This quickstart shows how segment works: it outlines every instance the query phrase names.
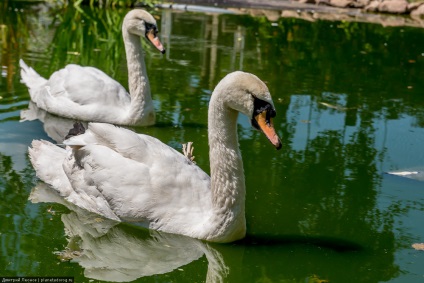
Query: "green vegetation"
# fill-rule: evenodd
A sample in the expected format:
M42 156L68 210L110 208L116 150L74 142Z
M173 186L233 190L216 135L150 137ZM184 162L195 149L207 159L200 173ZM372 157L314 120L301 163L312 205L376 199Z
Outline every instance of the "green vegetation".
M76 7L84 6L97 7L105 8L109 7L113 8L120 7L132 7L136 5L151 6L151 4L152 6L154 1L150 0L143 1L133 0L58 0L60 1L53 0L49 0L47 1L53 2L53 1L57 3L58 1L61 5L65 6L70 5Z

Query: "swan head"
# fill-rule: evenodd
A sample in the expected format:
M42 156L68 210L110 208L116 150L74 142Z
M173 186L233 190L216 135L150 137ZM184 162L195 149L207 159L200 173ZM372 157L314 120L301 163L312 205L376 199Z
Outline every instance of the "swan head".
M251 123L254 128L263 132L271 143L279 150L282 146L279 138L275 131L273 124L273 119L276 115L276 111L269 91L265 83L256 76L252 74L238 71L226 75L217 86L215 90L221 91L226 94L224 102L226 106L244 114L251 118Z
M123 29L127 30L132 34L142 37L144 36L150 42L163 54L165 53L165 49L157 36L158 32L157 24L155 18L151 14L144 10L140 9L134 9L127 13L124 19L123 25Z

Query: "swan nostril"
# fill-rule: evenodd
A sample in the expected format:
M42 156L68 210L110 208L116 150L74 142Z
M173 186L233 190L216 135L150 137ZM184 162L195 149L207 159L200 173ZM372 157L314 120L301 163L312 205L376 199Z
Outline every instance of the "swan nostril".
M280 140L279 143L276 147L276 150L280 150L282 148L282 144Z

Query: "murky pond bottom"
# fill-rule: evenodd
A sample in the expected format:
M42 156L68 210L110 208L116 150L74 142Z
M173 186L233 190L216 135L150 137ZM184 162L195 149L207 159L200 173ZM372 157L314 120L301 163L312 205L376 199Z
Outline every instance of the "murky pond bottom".
M296 19L282 19L272 22L262 17L193 13L168 10L150 10L158 20L161 39L168 51L163 56L144 43L146 62L158 123L152 127L132 129L154 136L180 151L182 142L194 141L196 163L209 173L207 134L207 108L211 92L220 79L231 71L240 70L254 73L267 83L276 105L275 127L283 142L283 150L275 151L261 134L252 129L248 117L239 117L238 129L247 185L246 214L248 233L246 240L226 245L210 244L184 237L149 231L123 224L116 224L59 203L44 203L41 197L48 196L48 190L37 179L27 156L27 148L33 139L56 140L65 126L61 118L40 113L36 120L20 122L21 112L29 107L29 92L20 82L18 63L20 57L45 77L69 63L98 67L127 87L127 74L120 25L127 10L89 9L78 10L72 9L56 10L44 4L28 5L13 1L0 4L0 60L1 64L0 93L0 276L73 276L76 282L116 281L165 282L258 282L423 282L424 252L413 248L413 244L424 242L424 185L422 181L385 174L390 171L424 170L424 153L421 148L424 135L424 29L389 27L359 23L317 21L309 22ZM29 195L44 192L37 203L28 200ZM49 199L59 202L53 194Z

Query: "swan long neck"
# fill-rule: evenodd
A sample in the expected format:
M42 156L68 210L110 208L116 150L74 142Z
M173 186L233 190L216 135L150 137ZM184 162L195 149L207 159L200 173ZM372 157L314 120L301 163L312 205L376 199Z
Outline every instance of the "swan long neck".
M132 124L149 125L153 124L155 120L155 116L152 99L150 91L150 85L148 80L141 41L139 36L131 34L127 29L125 24L122 29L126 53L128 72L128 83L131 100L128 119L132 120ZM142 116L144 120L140 120Z
M227 233L233 233L235 238L245 233L245 183L243 166L241 154L239 148L237 132L237 122L238 112L225 105L225 93L220 92L213 95L212 96L209 108L208 123L208 132L210 151L211 181L212 202L220 228L229 230Z

